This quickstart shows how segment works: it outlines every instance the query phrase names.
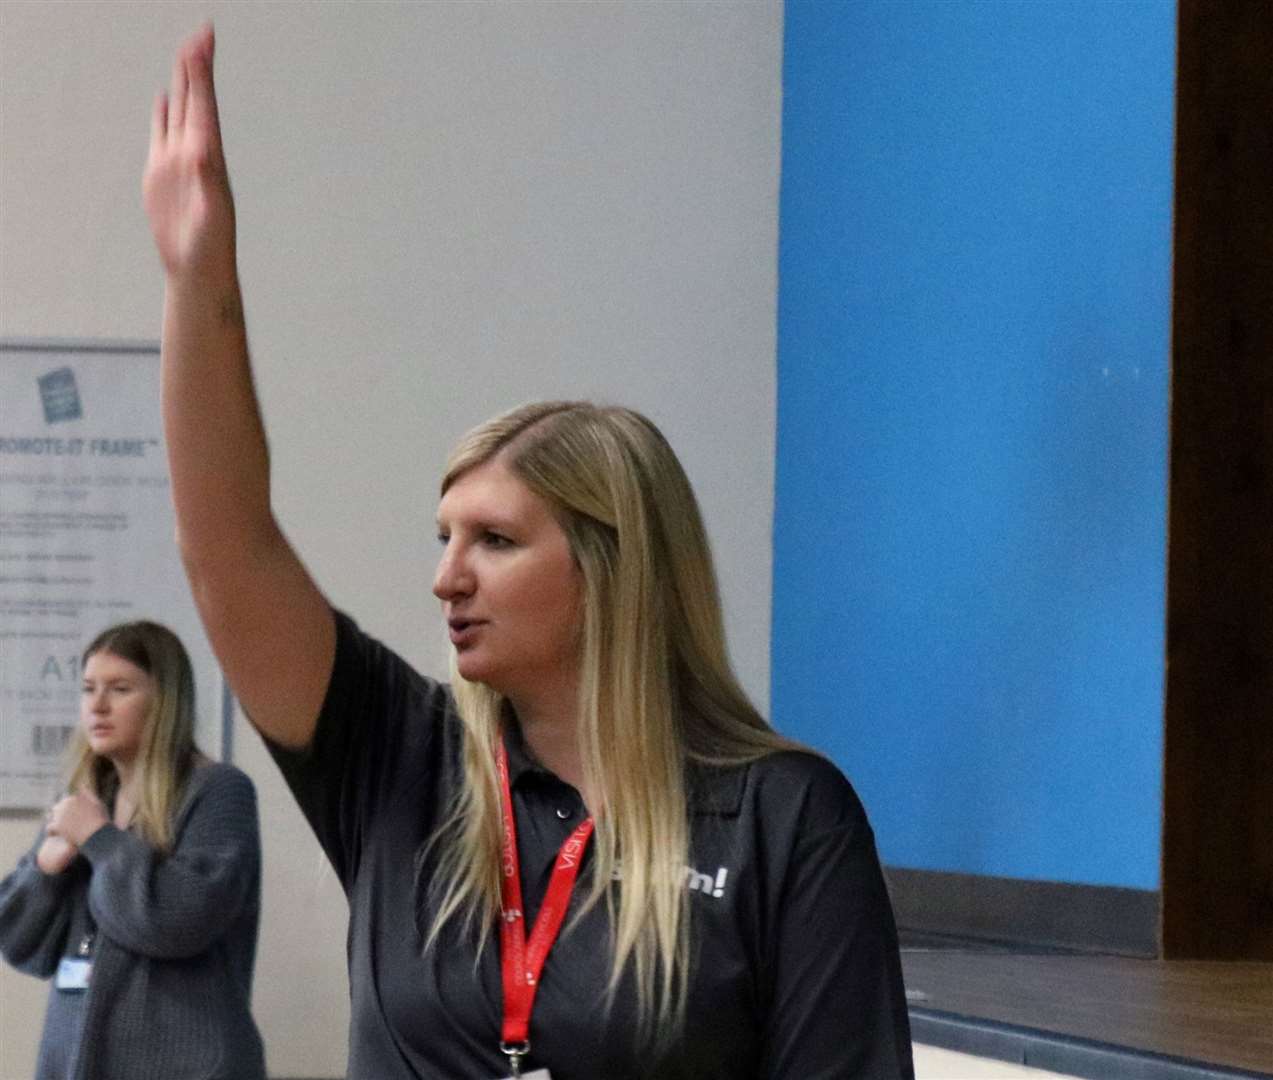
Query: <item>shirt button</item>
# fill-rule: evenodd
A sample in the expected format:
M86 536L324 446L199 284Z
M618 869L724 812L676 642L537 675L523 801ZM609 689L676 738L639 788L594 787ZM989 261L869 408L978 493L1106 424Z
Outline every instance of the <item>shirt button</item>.
M571 810L567 808L558 808L556 811L556 815L559 819L564 820L568 819L571 815Z

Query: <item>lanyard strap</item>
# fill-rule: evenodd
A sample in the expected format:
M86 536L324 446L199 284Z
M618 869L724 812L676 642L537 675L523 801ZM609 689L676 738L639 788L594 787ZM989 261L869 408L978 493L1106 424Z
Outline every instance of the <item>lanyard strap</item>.
M526 936L518 853L506 749L501 739L496 745L496 762L500 778L503 827L501 862L501 960L504 1003L501 1050L512 1059L515 1074L521 1057L529 1052L529 1022L544 962L557 938L568 908L585 848L594 828L594 819L589 815L566 839L558 853L547 890L528 940Z

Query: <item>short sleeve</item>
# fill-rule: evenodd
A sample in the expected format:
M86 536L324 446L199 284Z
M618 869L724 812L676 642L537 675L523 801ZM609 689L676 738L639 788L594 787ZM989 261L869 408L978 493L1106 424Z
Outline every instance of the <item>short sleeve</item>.
M794 838L780 888L774 932L767 954L771 976L765 1022L763 1078L773 1080L914 1080L910 1033L895 922L867 815L848 781L830 763L801 754L801 782L785 784L788 793L798 792Z
M336 611L336 650L331 677L311 745L297 752L265 742L347 892L357 875L366 840L384 806L407 785L439 778L444 761L442 726L453 713L447 687L419 674L394 652L362 631L348 615Z

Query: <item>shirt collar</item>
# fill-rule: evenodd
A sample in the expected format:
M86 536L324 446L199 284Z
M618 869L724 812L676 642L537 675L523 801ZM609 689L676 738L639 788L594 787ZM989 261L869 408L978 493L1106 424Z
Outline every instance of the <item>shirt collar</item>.
M743 790L748 769L746 765L719 767L690 763L687 770L688 802L691 812L697 814L736 815L740 812ZM505 741L508 763L510 786L515 787L521 782L531 777L546 778L563 782L535 759L525 741L518 723L513 719L505 725Z
M557 779L554 773L547 769L534 758L524 740L519 724L514 718L504 724L504 739L507 756L510 786L515 788L521 780L530 775Z

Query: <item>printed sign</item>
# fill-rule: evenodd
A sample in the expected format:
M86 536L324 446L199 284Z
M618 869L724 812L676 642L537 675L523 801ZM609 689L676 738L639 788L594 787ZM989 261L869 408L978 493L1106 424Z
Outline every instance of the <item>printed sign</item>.
M0 808L45 807L62 788L64 746L78 720L81 650L98 632L115 623L145 618L166 624L184 640L195 669L200 748L215 758L222 755L222 679L195 612L174 541L175 526L160 417L158 348L154 346L0 344Z

